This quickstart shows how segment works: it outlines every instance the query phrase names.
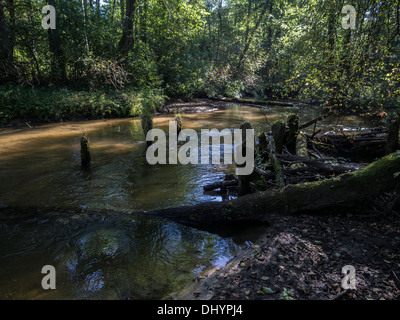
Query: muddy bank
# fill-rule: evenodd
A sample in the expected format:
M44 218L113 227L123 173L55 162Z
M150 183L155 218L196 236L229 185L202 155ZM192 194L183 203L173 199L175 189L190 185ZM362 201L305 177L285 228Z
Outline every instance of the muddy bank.
M261 237L259 241L245 249L220 270L215 270L196 279L182 291L171 297L175 299L200 300L275 300L279 299L318 300L334 299L357 300L395 300L400 299L400 221L400 214L393 212L386 214L368 213L364 215L348 212L342 214L287 216L271 216L271 226L268 233ZM345 290L340 286L344 276L341 272L344 265L353 265L356 271L356 290Z

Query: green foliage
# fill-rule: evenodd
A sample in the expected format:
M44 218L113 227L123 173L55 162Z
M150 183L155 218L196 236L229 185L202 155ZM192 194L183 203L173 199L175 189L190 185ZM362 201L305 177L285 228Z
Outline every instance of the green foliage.
M400 76L399 67L400 47L398 1L359 0L353 3L357 12L356 30L344 29L341 25L342 16L341 9L348 1L286 0L255 1L251 0L168 0L130 0L102 1L99 8L88 1L56 1L57 28L49 32L41 27L43 1L6 0L1 9L5 19L1 22L0 73L0 85L10 82L29 87L49 87L31 91L26 88L12 91L15 97L3 92L2 118L6 120L27 115L45 118L69 110L74 114L128 116L141 114L143 105L154 103L156 108L160 103L147 96L147 92L163 91L155 96L163 96L240 97L245 93L260 98L296 98L324 103L328 106L345 112L366 114L400 109ZM61 86L66 88L65 97L58 94ZM133 9L131 16L126 9L130 3ZM132 22L131 29L124 30L128 21ZM120 45L123 39L127 45L123 51ZM51 93L54 98L44 96Z
M161 90L144 90L135 92L131 89L127 89L123 91L107 91L103 90L91 91L76 91L64 88L27 88L10 84L5 86L0 86L0 118L2 123L6 123L13 119L36 119L52 121L64 119L65 120L77 118L84 119L118 117L127 117L140 116L144 109L152 113L158 110L163 105L165 98Z
M399 22L396 16L396 4L392 1L359 1L353 4L357 14L355 30L344 29L341 24L342 17L341 10L345 3L340 1L334 2L322 2L308 1L291 7L296 8L297 16L288 19L296 24L291 28L281 40L286 44L282 52L284 77L279 80L282 97L296 97L308 100L317 100L325 103L331 107L352 113L368 113L376 109L398 108L400 101L398 66L399 62L400 38L397 31Z
M294 299L296 298L292 297L293 291L293 289L289 290L289 289L284 288L281 294L279 299L282 300L296 300Z

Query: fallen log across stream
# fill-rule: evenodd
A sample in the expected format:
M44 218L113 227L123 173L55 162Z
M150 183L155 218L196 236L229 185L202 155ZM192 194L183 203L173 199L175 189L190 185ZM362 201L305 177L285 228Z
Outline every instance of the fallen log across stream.
M400 177L395 177L395 173L400 171L400 152L398 151L373 162L363 169L348 173L329 179L301 184L289 185L281 189L268 190L258 193L249 194L230 201L201 203L197 205L163 209L145 212L145 215L165 218L183 224L196 227L211 225L250 222L267 222L269 214L297 214L305 212L312 213L347 208L359 208L366 205L381 194L395 189L400 181Z

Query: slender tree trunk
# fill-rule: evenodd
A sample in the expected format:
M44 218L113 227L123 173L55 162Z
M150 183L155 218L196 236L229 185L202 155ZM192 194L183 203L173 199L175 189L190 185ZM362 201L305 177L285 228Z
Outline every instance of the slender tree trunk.
M89 43L87 35L87 25L88 15L87 0L83 0L81 1L82 5L82 10L84 26L84 39L85 43L86 55L89 56L90 49L89 47Z
M119 43L118 51L122 54L126 54L134 44L133 31L134 13L136 5L136 0L127 0L126 5L125 18L124 16L122 28L123 32Z
M115 10L116 6L116 0L113 0L111 15L111 20L114 21Z
M37 79L39 83L42 79L42 76L40 68L40 64L37 57L37 50L36 39L35 38L29 39L29 37L24 37L26 36L21 35L21 38L25 41L23 41L28 50L29 53L34 62L37 75ZM33 19L32 15L28 15L29 24L33 30L35 27L35 22Z
M15 33L16 27L15 6L14 0L8 0L6 1L8 12L9 10L10 22L9 34L10 44L9 42L10 48L10 60L12 61L14 57L14 49L16 41L16 37Z
M148 0L144 0L144 11L143 28L143 32L142 30L143 36L143 41L146 45L147 41L147 22L148 4Z
M65 57L62 50L60 37L57 29L50 29L49 27L48 32L50 51L52 55L52 79L57 82L65 82L67 78L66 73L66 66ZM48 3L57 9L56 0L49 0Z
M248 50L249 50L252 40L256 31L257 31L269 5L271 0L265 0L265 3L261 12L258 18L254 28L250 34L248 36L241 54L240 55L236 70L234 74L234 79L239 74L242 68L244 60Z
M0 54L0 60L12 60L12 50L10 41L9 36L9 31L5 18L3 2L1 0L0 3Z
M397 35L400 35L400 1L397 1L396 19L397 21Z
M221 13L222 7L222 0L219 1L217 16L218 14L218 22L219 20L217 35L217 43L216 62L217 67L220 63L220 48L221 44L222 28L222 17Z
M100 9L101 11L100 6L100 0L96 0L96 12L98 19L100 16L100 12L101 14Z

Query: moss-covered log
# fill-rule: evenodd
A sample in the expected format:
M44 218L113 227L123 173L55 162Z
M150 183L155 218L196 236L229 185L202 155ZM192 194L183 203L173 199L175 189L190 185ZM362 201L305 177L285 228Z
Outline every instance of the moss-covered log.
M163 217L184 224L194 226L204 226L225 223L234 223L268 221L269 214L276 213L284 213L321 212L321 210L336 210L342 208L356 208L366 205L377 196L383 193L394 189L399 182L400 178L395 178L394 173L400 171L400 153L396 152L372 163L365 168L351 173L347 173L331 179L307 183L299 185L291 185L279 190L270 190L260 193L247 195L230 201L201 203L197 205L151 211L147 212L147 215Z

